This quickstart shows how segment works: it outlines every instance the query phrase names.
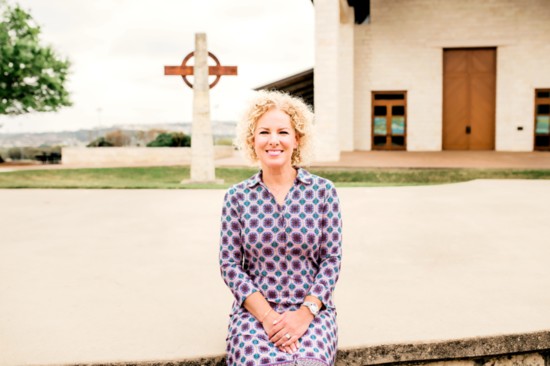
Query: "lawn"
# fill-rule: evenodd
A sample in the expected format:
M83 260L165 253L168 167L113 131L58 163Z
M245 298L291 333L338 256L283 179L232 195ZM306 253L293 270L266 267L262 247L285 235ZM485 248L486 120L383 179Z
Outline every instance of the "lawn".
M0 188L69 188L92 189L202 189L225 188L249 177L257 171L252 168L220 168L216 169L217 179L224 179L224 184L180 184L181 181L189 178L189 167L132 167L130 168L107 168L31 170L0 173ZM309 171L330 179L340 187L417 185L438 184L461 182L477 179L550 179L550 170L486 169L391 169L374 168L363 169L321 168Z

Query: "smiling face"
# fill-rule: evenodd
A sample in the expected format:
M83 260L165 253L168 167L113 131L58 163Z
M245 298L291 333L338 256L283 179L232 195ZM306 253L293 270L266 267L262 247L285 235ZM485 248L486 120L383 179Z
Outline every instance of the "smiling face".
M277 168L292 167L292 155L294 151L298 146L298 140L289 115L278 109L271 109L266 112L257 120L254 132L254 149L257 157L261 164L263 169L270 168Z

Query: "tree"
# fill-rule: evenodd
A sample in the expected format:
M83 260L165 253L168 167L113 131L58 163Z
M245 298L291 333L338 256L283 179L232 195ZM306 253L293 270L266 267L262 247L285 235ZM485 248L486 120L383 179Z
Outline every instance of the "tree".
M65 88L65 84L70 64L68 60L59 58L51 47L40 45L40 28L34 21L30 14L17 5L11 6L4 1L0 0L0 114L17 115L32 112L44 112L55 111L64 106L70 106L69 94Z
M131 143L132 139L130 135L121 130L117 130L110 132L105 135L105 140L109 142L114 146L116 147L129 146Z

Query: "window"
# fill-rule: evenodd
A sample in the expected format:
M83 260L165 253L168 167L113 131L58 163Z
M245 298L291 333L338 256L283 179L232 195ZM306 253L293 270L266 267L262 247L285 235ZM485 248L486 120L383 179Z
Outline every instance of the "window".
M535 91L535 124L534 147L535 150L550 150L550 89L539 89Z
M397 92L373 92L372 99L372 146L373 150L406 150L406 91L399 91Z

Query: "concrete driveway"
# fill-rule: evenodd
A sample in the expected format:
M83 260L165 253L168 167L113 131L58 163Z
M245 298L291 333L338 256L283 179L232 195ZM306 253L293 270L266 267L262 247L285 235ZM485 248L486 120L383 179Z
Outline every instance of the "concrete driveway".
M215 190L0 190L0 365L19 365L179 359L224 353L227 321L232 299L219 274L217 262L219 220L223 191ZM343 267L336 294L341 348L384 343L418 341L533 331L550 328L550 181L494 180L434 186L339 189L344 221L344 250Z

